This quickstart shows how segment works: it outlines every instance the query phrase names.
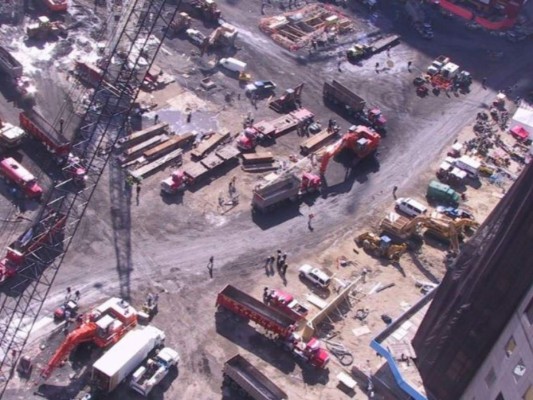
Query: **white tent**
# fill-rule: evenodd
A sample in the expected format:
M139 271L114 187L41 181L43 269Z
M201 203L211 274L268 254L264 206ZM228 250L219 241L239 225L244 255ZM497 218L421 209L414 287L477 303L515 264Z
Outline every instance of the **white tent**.
M533 106L523 101L522 101L519 107L513 116L511 121L510 128L514 127L515 125L519 125L523 127L529 133L530 137L533 137Z

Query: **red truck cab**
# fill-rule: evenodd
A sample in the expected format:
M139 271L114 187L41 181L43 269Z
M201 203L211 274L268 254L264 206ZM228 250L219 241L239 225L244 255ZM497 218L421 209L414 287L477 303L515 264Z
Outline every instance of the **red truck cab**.
M0 174L5 177L5 179L17 185L24 193L28 198L37 198L41 197L43 190L38 184L36 179L33 175L14 159L10 157L0 160Z

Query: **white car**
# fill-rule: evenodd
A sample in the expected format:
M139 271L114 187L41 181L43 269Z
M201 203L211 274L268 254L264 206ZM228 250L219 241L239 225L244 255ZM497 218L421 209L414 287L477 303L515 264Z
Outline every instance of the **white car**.
M316 286L324 289L328 288L331 282L330 276L323 271L317 268L311 266L307 264L303 264L299 269L299 275L301 278L305 278L312 282Z

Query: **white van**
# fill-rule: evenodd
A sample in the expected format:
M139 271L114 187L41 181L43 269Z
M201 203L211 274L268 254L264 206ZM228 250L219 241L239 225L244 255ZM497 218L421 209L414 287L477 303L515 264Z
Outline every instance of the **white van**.
M428 209L424 205L417 201L410 198L398 198L396 201L396 210L400 211L409 216L414 217L426 213Z
M227 58L224 58L220 59L219 64L220 65L225 68L232 71L237 72L244 72L247 66L248 65L244 62L239 60L231 57Z

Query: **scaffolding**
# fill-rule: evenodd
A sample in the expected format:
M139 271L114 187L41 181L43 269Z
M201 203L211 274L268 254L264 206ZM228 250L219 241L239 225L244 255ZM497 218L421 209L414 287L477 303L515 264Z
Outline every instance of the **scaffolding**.
M331 6L319 4L312 4L297 10L271 17L261 18L259 25L260 29L274 40L279 45L291 51L296 51L310 45L314 40L319 41L335 41L338 35L344 35L354 30L354 24L352 20Z

